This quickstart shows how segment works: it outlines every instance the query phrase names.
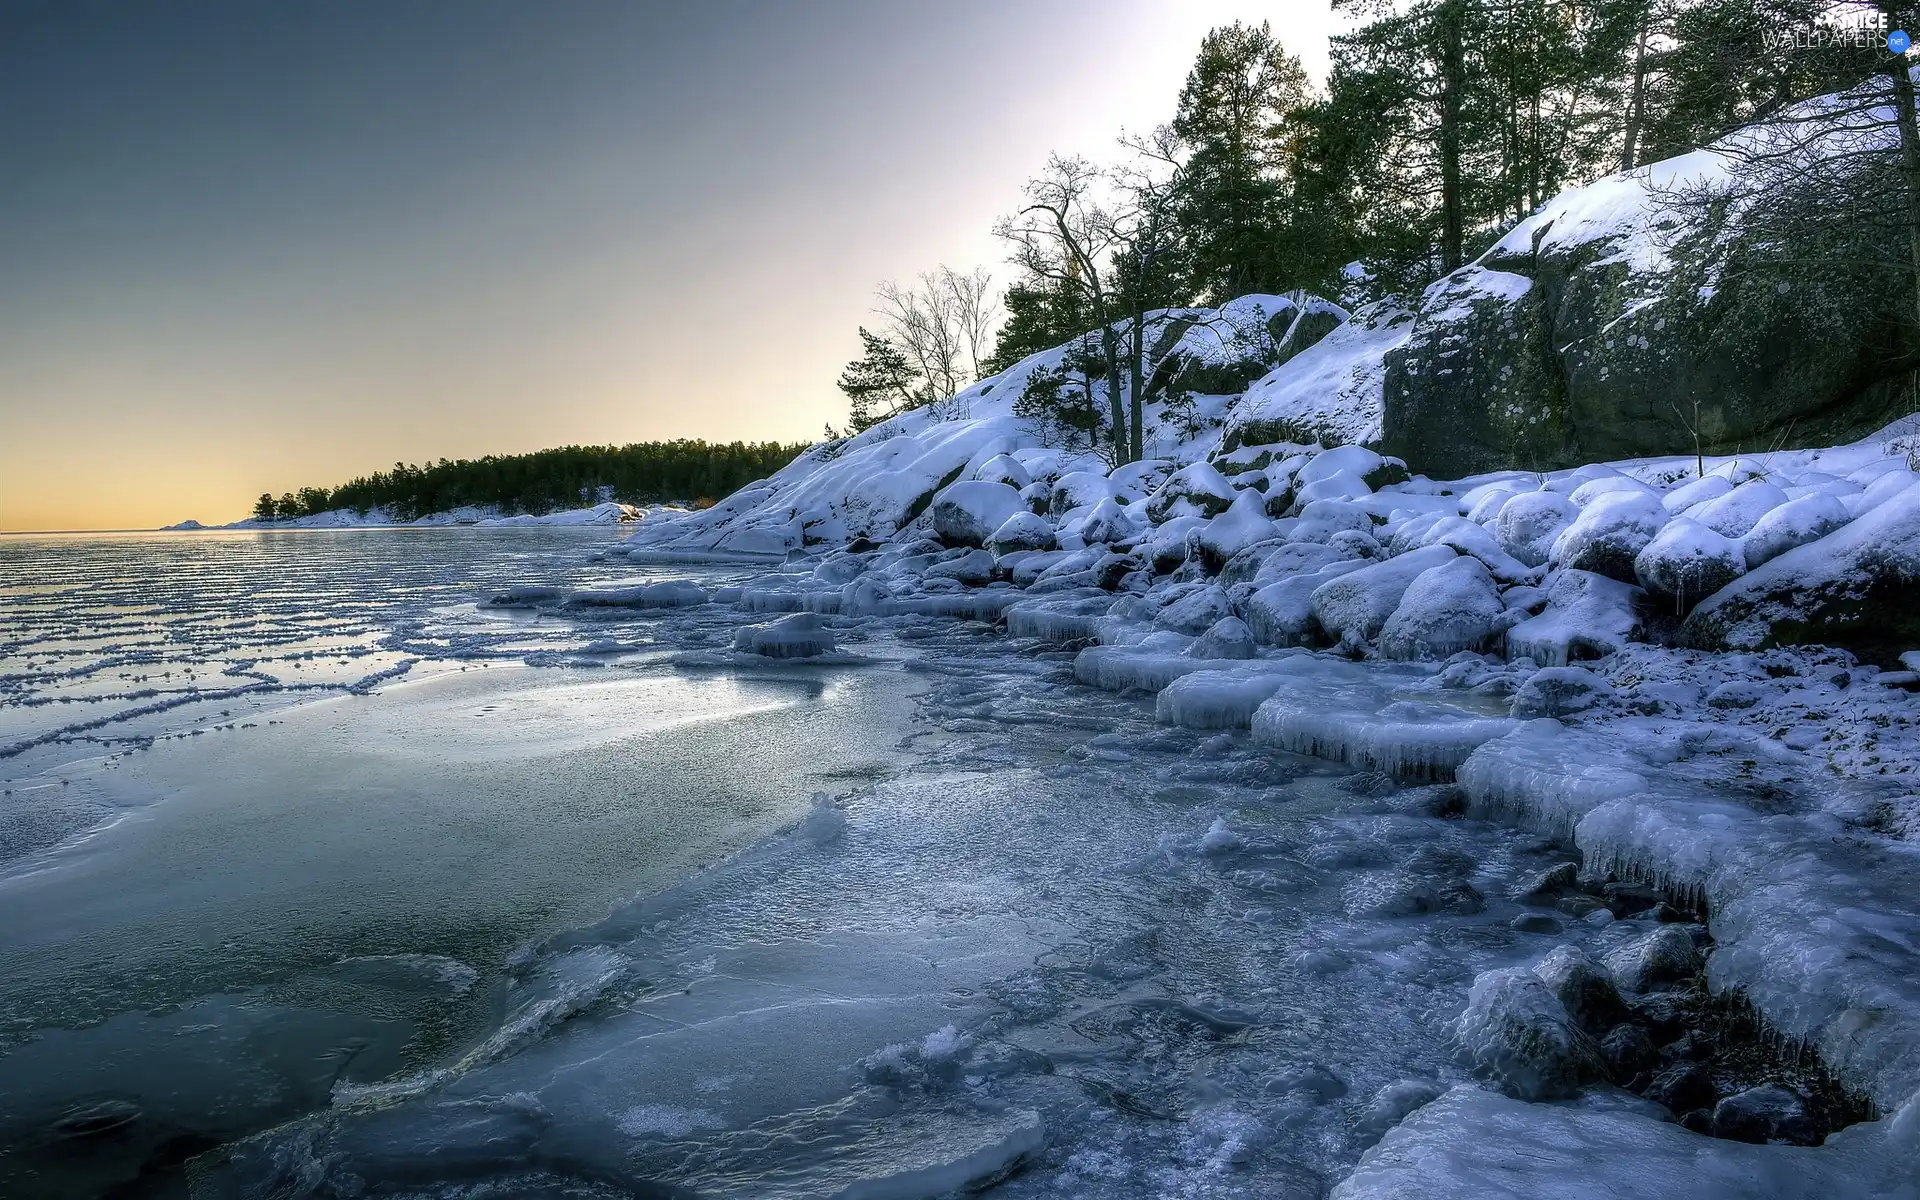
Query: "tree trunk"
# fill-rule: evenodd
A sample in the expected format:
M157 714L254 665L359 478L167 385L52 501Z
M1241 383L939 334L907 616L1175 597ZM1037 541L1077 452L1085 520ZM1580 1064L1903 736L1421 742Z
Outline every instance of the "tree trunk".
M1910 259L1913 270L1913 287L1916 323L1916 332L1920 334L1920 122L1916 118L1916 95L1907 59L1900 55L1890 66L1901 149L1901 173L1906 193L1906 220ZM1884 6L1890 17L1896 15L1891 4Z
M1463 199L1461 195L1461 130L1465 68L1459 0L1449 0L1437 13L1442 75L1439 139L1442 221L1441 257L1443 274L1457 269L1463 262L1464 236Z
M1646 50L1651 14L1650 5L1641 11L1634 60L1631 96L1623 137L1622 170L1633 170L1637 165L1638 144L1643 126L1646 79Z
M1122 355L1112 321L1107 321L1102 328L1102 349L1107 371L1109 416L1112 426L1116 465L1123 465L1135 459L1130 452L1126 415L1122 400L1123 390Z
M1144 457L1144 378L1144 311L1140 301L1136 300L1131 318L1129 353L1129 381L1130 437L1133 461Z

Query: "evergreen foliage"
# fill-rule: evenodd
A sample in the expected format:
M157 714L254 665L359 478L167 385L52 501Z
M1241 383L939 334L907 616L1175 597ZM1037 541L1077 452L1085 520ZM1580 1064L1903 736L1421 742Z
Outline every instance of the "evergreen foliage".
M633 503L711 501L780 469L807 447L803 444L679 441L610 446L569 446L526 454L439 461L422 466L403 463L333 488L307 487L276 499L264 494L254 507L254 517L283 519L349 508L362 513L379 507L400 521L470 505L514 513L541 513L584 506L607 499Z

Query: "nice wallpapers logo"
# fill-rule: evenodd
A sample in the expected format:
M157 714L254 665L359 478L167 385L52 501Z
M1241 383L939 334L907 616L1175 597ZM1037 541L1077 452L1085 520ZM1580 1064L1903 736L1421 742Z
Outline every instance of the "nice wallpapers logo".
M1891 53L1904 55L1911 49L1912 40L1907 32L1890 28L1890 19L1885 13L1858 13L1829 19L1801 29L1762 30L1763 45L1768 51L1785 52L1827 49L1883 49Z

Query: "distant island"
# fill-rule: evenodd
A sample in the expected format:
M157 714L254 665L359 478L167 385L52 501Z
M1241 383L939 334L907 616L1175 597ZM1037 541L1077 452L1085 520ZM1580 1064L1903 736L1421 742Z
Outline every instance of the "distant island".
M360 524L375 515L378 523L410 523L441 514L469 514L477 520L594 511L607 520L619 519L622 506L673 503L700 508L782 468L807 448L806 443L715 443L686 439L612 446L568 446L515 455L490 455L475 459L441 460L427 465L396 463L391 470L360 477L335 487L306 486L278 497L263 492L246 524ZM198 522L188 521L172 528L201 528Z

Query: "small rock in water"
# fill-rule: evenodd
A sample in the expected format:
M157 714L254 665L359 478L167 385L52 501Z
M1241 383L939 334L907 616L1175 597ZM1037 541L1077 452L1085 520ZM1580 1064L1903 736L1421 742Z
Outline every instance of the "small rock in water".
M1564 928L1563 923L1554 917L1544 914L1529 913L1513 918L1509 927L1519 932L1555 935L1560 934Z
M1413 1112L1441 1096L1442 1088L1429 1081L1408 1079L1385 1085L1371 1100L1356 1129L1361 1145L1370 1147Z
M1472 1068L1518 1100L1539 1100L1573 1096L1585 1084L1605 1078L1607 1067L1597 1048L1545 982L1524 967L1482 972L1471 987L1468 1007L1455 1024L1455 1036Z
M803 839L816 845L825 845L838 840L843 834L847 826L846 816L833 804L826 792L814 792L811 799L812 807L796 828L796 835Z
M1576 887L1580 868L1577 863L1568 862L1543 870L1522 886L1515 898L1523 903L1542 905L1552 905L1564 894Z
M1597 927L1604 927L1616 921L1614 914L1607 908L1598 908L1588 914L1583 920L1586 924Z
M736 631L733 645L736 651L783 659L814 657L832 652L836 647L835 637L817 614L796 613L764 626L749 626Z
M1766 1084L1726 1097L1714 1105L1712 1125L1715 1136L1750 1143L1782 1141L1806 1145L1815 1143L1815 1131L1803 1098L1792 1089L1774 1084Z
M1210 855L1227 853L1242 848L1245 841L1230 829L1223 818L1216 817L1198 843L1201 853Z
M1691 936L1683 929L1669 925L1626 944L1608 954L1605 961L1619 985L1631 991L1644 992L1692 977L1700 968L1700 961Z
M1570 1016L1587 1032L1596 1036L1626 1019L1627 1010L1609 973L1583 950L1573 945L1561 945L1532 968L1533 972L1551 990Z
M1267 1083L1263 1090L1269 1095L1300 1093L1310 1096L1315 1104L1324 1104L1345 1096L1348 1086L1327 1068L1317 1063L1301 1063L1287 1068Z
M1592 896L1581 894L1562 896L1555 904L1556 910L1576 919L1583 919L1589 914L1602 907L1601 902Z

